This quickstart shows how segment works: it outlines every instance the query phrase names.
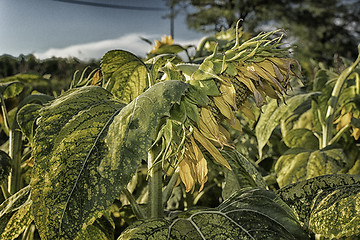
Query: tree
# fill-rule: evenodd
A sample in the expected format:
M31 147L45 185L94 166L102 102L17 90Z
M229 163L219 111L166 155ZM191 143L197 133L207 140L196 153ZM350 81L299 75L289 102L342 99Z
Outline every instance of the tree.
M356 47L359 41L360 31L360 0L321 0L317 1L281 0L276 1L260 0L251 1L243 0L187 0L183 1L171 0L171 4L174 4L178 8L186 9L187 17L187 23L190 28L201 31L219 31L222 29L227 29L234 25L239 18L243 19L243 26L245 31L255 34L260 31L268 30L269 26L269 22L277 28L285 28L289 41L294 42L298 45L295 52L300 59L307 59L312 58L318 61L324 61L328 63L332 61L334 54L338 54L345 57L356 58Z

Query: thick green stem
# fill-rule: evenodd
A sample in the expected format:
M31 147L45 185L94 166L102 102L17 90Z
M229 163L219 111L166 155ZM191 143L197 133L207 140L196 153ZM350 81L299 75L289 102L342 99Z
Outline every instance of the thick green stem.
M355 62L349 67L342 72L338 78L333 89L331 96L329 100L329 104L326 115L325 119L325 123L323 126L323 137L322 146L323 148L329 145L329 143L331 140L333 136L332 135L334 116L335 111L340 93L345 82L349 76L353 71L355 67L359 64L360 60L360 45L358 45L359 54Z
M148 182L149 190L148 188L149 193L148 212L148 216L150 216L150 218L162 218L164 213L162 201L162 168L161 164L155 162L156 155L153 149L149 151L148 156L148 160L149 178Z
M163 192L163 197L162 201L164 207L165 206L171 195L175 185L176 185L177 182L179 177L179 172L177 171L179 170L175 171L171 177L171 178L164 191Z
M12 194L16 193L17 191L21 189L21 160L22 138L22 132L21 132L17 122L16 119L13 123L13 125L9 134L9 156L11 157L12 161L12 171L11 171L9 179L10 179L9 186L9 192Z

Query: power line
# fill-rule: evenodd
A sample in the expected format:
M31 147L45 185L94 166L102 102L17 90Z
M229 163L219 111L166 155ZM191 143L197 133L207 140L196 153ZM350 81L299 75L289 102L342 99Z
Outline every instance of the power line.
M74 4L91 6L108 8L123 9L131 10L148 11L162 11L167 10L166 8L150 7L142 7L134 6L118 5L114 4L98 3L85 1L71 0L52 0L55 1Z

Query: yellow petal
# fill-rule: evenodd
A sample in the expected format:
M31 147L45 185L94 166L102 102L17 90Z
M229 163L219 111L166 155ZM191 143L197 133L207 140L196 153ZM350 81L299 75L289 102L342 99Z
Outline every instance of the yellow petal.
M194 177L192 171L191 162L190 162L185 158L180 162L179 167L179 173L181 180L184 184L186 188L186 192L192 191L193 193L195 186L195 182Z
M207 139L195 128L193 134L195 139L212 155L215 160L226 167L231 170L231 168L227 161L226 160L221 154L215 146Z

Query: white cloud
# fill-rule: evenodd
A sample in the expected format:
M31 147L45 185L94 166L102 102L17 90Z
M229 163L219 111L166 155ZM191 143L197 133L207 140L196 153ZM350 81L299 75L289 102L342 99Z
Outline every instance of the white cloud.
M54 56L67 58L68 57L75 57L82 60L96 59L100 59L107 51L115 49L120 49L129 51L136 55L144 57L149 50L150 52L151 46L140 38L142 37L149 39L153 42L153 39L160 39L161 36L150 35L141 33L131 33L115 39L104 40L100 41L74 45L62 48L51 48L44 52L34 54L37 58L42 59L50 58ZM175 43L184 45L191 44L197 44L201 39L188 40L181 40L175 39Z

